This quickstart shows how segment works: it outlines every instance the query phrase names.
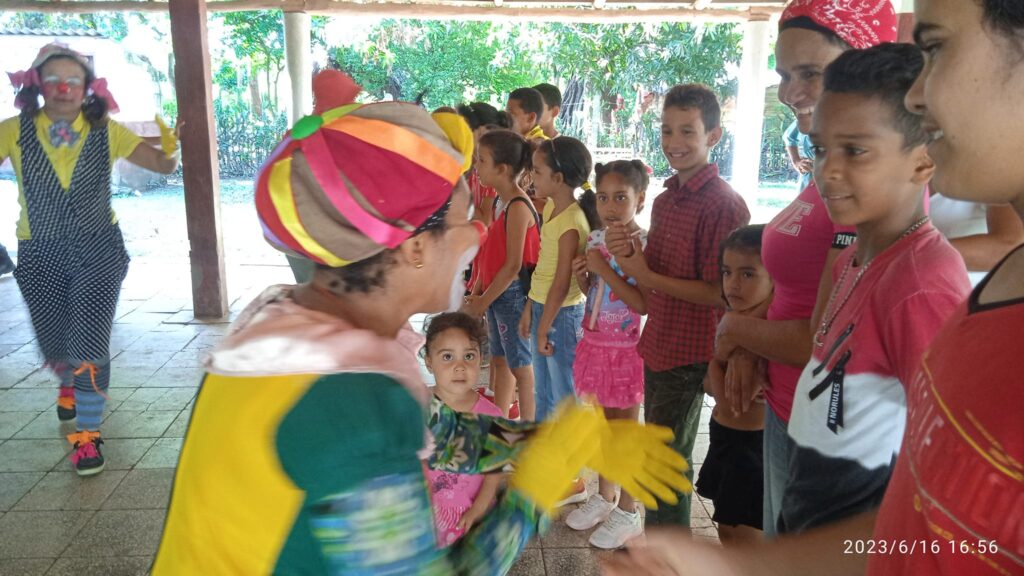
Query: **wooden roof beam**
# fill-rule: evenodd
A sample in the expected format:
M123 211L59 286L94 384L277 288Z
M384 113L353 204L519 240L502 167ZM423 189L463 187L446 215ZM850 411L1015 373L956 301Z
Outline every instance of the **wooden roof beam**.
M420 19L489 20L611 23L681 21L709 21L732 22L764 19L781 11L781 6L759 6L741 9L712 7L697 10L689 2L678 7L668 7L670 2L657 2L657 8L635 8L648 2L643 1L626 3L604 1L604 9L597 10L582 4L578 6L528 6L534 2L516 2L514 6L494 0L495 5L481 4L455 4L379 2L365 3L331 0L223 0L207 2L208 12L220 12L279 9L288 12L305 12L317 15L339 15ZM135 1L130 0L66 1L55 2L40 0L6 0L0 4L0 11L18 11L84 13L111 11L164 12L168 10L168 2L155 0Z

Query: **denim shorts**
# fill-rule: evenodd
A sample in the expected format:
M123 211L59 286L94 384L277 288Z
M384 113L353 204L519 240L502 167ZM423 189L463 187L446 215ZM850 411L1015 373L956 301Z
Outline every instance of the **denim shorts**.
M526 307L526 297L518 280L514 280L510 286L491 304L487 311L486 316L489 329L489 344L491 357L505 357L510 369L516 369L531 365L532 357L529 339L525 339L520 336L518 330L520 319Z

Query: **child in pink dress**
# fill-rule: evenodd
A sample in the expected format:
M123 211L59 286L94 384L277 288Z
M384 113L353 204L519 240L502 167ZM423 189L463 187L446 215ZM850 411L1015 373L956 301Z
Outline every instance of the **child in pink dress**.
M574 271L581 287L588 295L583 324L583 337L578 345L573 369L576 395L581 398L592 397L604 410L607 418L637 420L644 393L643 362L637 351L641 327L641 316L647 312L644 297L634 280L625 275L605 245L605 228L589 233L586 257L578 257L574 262ZM635 238L639 249L646 245L646 233L635 221L635 215L641 211L649 179L645 164L638 160L621 160L595 166L597 210L605 227L620 226ZM622 490L616 507L615 494L616 486L602 477L599 481L599 491L566 517L566 525L576 530L587 530L601 523L588 540L592 546L606 549L616 549L643 532L641 519L631 495Z
M491 402L475 392L481 366L481 351L485 338L484 324L464 313L443 313L432 318L426 328L425 365L435 378L434 394L455 411L502 417L502 412ZM452 545L475 523L482 518L492 504L502 479L502 474L463 474L427 469L426 474L429 485L439 546L446 547Z

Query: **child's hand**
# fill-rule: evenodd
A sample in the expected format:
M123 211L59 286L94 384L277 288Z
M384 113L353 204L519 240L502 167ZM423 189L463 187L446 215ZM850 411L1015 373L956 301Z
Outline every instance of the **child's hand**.
M588 271L595 274L599 274L603 271L607 270L610 266L607 261L598 249L591 249L586 252L586 266Z
M638 279L649 271L642 249L642 245L639 237L631 236L629 239L632 246L632 251L627 254L622 256L615 254L617 262L625 275L633 278Z
M462 308L463 312L475 318L479 318L483 317L486 311L486 308L482 306L482 302L479 295L471 295L464 298L464 304Z
M554 355L554 347L547 337L547 333L538 331L537 338L537 349L540 354L549 357Z
M748 412L755 396L762 388L762 363L760 358L743 349L739 349L729 360L725 375L725 405L730 407L734 415L738 416Z
M605 235L605 244L609 252L618 259L632 256L635 251L632 239L628 231L624 225L615 223L608 226Z
M464 512L457 524L457 529L465 533L482 518L486 511L480 508L479 510L475 504Z
M530 337L532 314L532 307L530 302L528 299L523 313L520 319L518 330L521 337L528 340Z
M573 259L572 268L574 274L578 278L582 276L586 276L588 269L587 262L587 258L583 256L578 256Z

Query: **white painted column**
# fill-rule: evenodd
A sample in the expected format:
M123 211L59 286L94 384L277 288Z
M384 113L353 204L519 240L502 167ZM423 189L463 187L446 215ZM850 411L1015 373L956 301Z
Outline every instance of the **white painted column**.
M290 80L291 92L289 111L290 124L294 124L296 120L311 113L313 108L312 86L311 29L311 18L309 14L300 12L285 12L284 17L286 65Z
M758 194L765 102L765 88L769 51L770 28L771 24L768 20L745 22L737 106L734 129L734 149L731 184L747 201L752 206Z

